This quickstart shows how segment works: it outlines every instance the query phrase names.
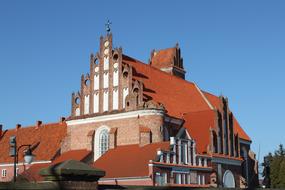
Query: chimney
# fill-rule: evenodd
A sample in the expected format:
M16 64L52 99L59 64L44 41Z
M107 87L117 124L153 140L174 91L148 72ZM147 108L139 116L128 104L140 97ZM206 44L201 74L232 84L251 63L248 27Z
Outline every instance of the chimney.
M17 131L21 128L21 124L16 124L16 131Z
M36 123L36 129L37 129L42 125L42 121L38 120Z
M0 124L0 140L2 135L3 126L4 125Z
M64 117L60 117L60 123L62 123L66 121L66 118Z

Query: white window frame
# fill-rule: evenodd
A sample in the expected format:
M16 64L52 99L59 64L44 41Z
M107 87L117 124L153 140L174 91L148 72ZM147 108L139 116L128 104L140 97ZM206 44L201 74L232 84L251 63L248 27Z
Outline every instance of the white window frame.
M177 184L181 184L181 173L176 173L175 177L176 183Z
M7 177L7 169L2 169L2 176L3 178Z
M187 175L187 184L191 184L191 177L190 173L185 175Z
M94 137L94 161L95 161L101 156L100 151L100 135L102 131L107 130L109 135L110 128L108 126L104 125L102 126L101 126L97 129L96 130Z
M109 138L108 134L109 134L107 129L105 129L101 131L99 135L99 153L101 157L109 148Z

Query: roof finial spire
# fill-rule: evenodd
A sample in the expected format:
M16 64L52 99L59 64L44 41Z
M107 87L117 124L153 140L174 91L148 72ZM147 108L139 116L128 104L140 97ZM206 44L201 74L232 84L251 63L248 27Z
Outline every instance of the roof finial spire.
M109 20L109 18L106 24L105 23L107 34L109 34L111 30L110 25L112 24Z

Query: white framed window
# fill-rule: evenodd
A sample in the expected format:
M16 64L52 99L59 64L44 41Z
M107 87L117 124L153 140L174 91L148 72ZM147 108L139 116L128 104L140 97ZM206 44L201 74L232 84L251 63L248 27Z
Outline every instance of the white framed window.
M197 177L198 185L201 185L201 176L199 174Z
M106 152L109 148L109 130L110 130L108 126L103 125L97 129L96 130L94 137L94 161L95 161Z
M162 173L163 185L166 185L167 183L167 173Z
M185 159L184 163L187 164L188 164L188 147L187 143L185 143L183 149L184 147L184 153Z
M99 148L100 156L102 155L108 150L109 146L108 131L109 130L105 129L101 131L99 137Z
M2 177L6 177L7 175L7 169L2 169Z
M155 174L155 181L158 186L162 186L167 184L167 173L163 173L157 172Z
M191 184L191 175L189 174L187 174L186 184Z
M177 184L181 184L181 174L180 173L176 173L175 178L175 183Z
M205 175L201 175L201 184L204 185L205 185Z

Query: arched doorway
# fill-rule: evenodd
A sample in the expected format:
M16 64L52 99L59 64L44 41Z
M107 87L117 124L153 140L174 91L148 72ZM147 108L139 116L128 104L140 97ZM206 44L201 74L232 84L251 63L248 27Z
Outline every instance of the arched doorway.
M223 187L230 188L235 188L235 183L234 176L230 170L228 170L224 173L223 178Z

